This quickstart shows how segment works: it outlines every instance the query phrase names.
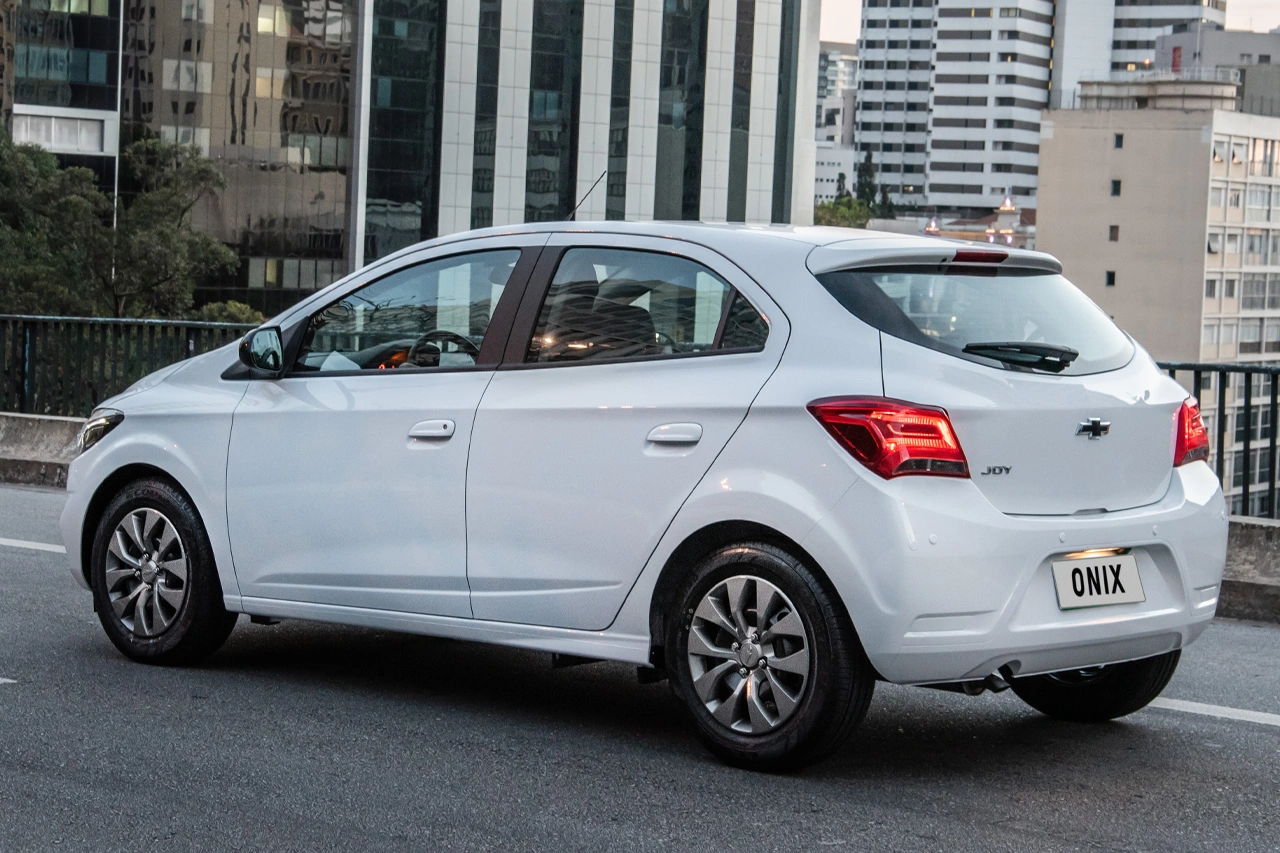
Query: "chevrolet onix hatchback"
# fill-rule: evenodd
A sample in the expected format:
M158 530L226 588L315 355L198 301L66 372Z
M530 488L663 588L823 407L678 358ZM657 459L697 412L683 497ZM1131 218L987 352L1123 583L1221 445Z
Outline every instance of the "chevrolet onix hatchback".
M106 635L129 658L154 663L191 663L220 647L240 613L370 626L634 663L650 678L668 677L702 741L723 760L755 768L791 768L829 755L865 716L876 680L977 692L1008 687L1040 712L1067 720L1109 720L1141 709L1166 687L1181 653L1213 617L1225 557L1227 514L1196 402L1042 254L860 230L612 223L532 225L467 233L405 249L306 299L231 346L155 372L92 413L70 472L62 529L77 580L90 589Z

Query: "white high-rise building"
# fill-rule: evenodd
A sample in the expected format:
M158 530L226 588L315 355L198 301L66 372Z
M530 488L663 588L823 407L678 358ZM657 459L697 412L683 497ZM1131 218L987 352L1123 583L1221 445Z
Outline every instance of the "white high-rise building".
M1079 81L1152 68L1156 38L1178 25L1201 21L1220 24L1225 20L1225 0L864 0L855 141L860 152L872 151L880 184L888 187L896 204L953 209L995 209L1008 194L1022 207L1036 207L1041 109L1072 103Z

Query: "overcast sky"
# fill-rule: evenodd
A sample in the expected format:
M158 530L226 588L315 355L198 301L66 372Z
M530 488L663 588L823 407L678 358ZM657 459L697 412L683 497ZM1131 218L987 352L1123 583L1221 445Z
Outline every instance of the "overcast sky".
M1250 29L1258 31L1267 31L1280 26L1280 0L1227 0L1227 29ZM822 21L821 36L823 40L851 42L857 39L860 22L861 0L822 0Z

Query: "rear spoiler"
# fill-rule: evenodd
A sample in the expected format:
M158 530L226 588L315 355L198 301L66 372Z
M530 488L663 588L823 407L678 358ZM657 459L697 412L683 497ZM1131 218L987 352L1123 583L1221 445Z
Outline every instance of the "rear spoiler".
M980 243L922 238L876 241L877 245L868 247L869 239L843 241L816 247L808 254L806 265L813 275L865 267L894 266L924 266L931 267L955 264L997 265L1001 268L1040 270L1050 274L1062 274L1062 264L1049 254Z

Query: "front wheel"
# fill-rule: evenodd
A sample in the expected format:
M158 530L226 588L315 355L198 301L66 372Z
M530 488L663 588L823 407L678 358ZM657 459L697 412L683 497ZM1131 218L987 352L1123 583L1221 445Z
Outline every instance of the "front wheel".
M91 557L90 582L99 619L110 640L122 653L135 660L160 664L192 663L218 649L230 634L237 617L223 608L222 591L208 537L194 506L182 492L166 481L148 478L125 485L107 507L96 530Z
M1174 674L1180 658L1180 649L1155 657L1079 670L1065 671L1012 680L1011 687L1017 696L1033 708L1051 717L1075 722L1100 722L1128 715L1143 708L1160 695Z
M673 690L685 703L698 736L711 751L727 763L757 770L787 770L823 759L841 745L866 713L876 677L844 608L802 561L769 543L746 543L721 548L691 570L674 599L678 608L667 622L666 657Z

